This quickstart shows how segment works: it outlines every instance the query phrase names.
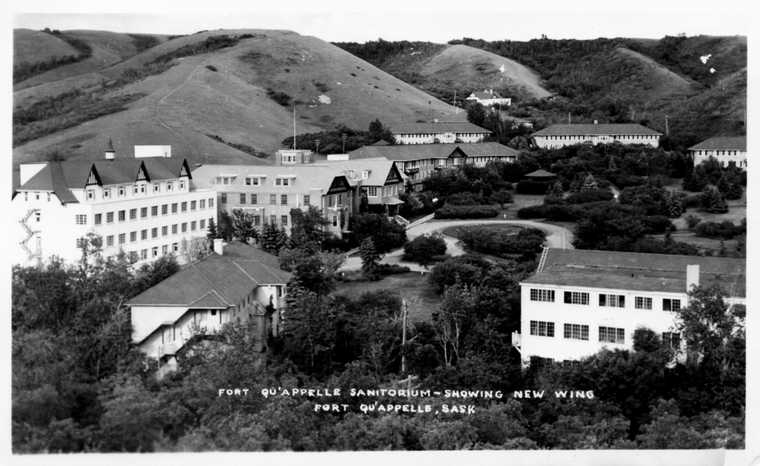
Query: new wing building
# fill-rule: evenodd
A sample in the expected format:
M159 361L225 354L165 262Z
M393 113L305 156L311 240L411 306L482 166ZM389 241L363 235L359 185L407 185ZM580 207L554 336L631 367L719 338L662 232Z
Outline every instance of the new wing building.
M747 170L746 136L718 136L703 141L689 148L688 150L695 166L711 158L716 160L724 167L733 166Z
M533 140L538 148L555 149L577 144L605 144L618 143L631 145L636 144L648 145L652 147L659 147L659 138L663 134L639 124L601 124L596 122L591 124L557 124L549 126L532 134Z
M90 232L102 239L102 253L104 257L116 256L121 250L136 262L145 262L173 252L182 260L181 248L195 237L205 237L208 223L217 216L214 191L195 188L188 163L184 158L172 157L168 146L138 147L135 152L137 157L116 158L112 151L107 151L104 159L95 161L71 160L20 165L20 184L14 191L10 210L17 226L11 234L14 243L15 263L32 264L55 255L69 262L79 261L82 256L81 246Z
M604 348L632 350L633 346L633 334L637 328L648 328L658 333L666 344L679 348L681 337L677 329L677 310L688 305L688 292L693 286L718 284L725 290L727 305L746 304L745 259L605 251L562 249L544 249L536 273L521 283L521 333L513 336L513 343L519 350L525 363L537 358L559 361L576 360L592 355Z
M396 144L422 144L445 143L474 143L483 142L485 138L491 134L491 131L468 122L440 122L435 121L431 122L401 123L391 126L391 132Z

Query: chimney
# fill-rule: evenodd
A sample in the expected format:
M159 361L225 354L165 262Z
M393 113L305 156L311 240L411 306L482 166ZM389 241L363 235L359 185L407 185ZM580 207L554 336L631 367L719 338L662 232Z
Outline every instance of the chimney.
M115 151L113 145L112 140L109 138L107 147L104 153L104 158L107 160L114 160L115 156Z
M598 120L594 120L594 125L597 125L598 124Z
M686 272L686 293L690 292L694 286L699 286L700 266L697 264L687 265Z
M222 238L215 238L213 241L213 249L215 253L221 256L223 253L224 244Z

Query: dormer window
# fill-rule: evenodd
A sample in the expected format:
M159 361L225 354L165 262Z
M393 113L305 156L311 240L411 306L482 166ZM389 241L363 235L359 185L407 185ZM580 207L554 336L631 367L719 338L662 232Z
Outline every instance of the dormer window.
M168 191L172 191L173 189L173 183L171 182L167 182L166 189Z
M139 189L138 185L134 185L133 188L133 194L138 194L139 190Z
M179 189L180 191L184 190L185 186L185 182L184 181L180 181L179 185Z
M95 194L94 190L87 190L87 198L88 200L92 200L95 198ZM26 196L26 193L25 194Z
M245 184L249 186L259 186L260 184L260 178L258 177L246 177L245 180Z
M364 180L368 179L369 175L369 171L367 170L363 170L362 173L362 179Z
M105 188L103 191L103 197L104 199L108 199L112 196L110 196L111 192L110 193L110 188Z
M120 197L124 197L126 192L125 188L123 187L119 187L118 190L118 196Z
M286 177L279 177L275 179L275 185L278 186L288 186L292 183L291 182L290 178Z

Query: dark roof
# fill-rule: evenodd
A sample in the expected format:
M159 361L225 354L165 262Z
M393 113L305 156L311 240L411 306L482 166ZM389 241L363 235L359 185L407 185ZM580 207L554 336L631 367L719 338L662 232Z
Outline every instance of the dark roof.
M718 137L713 137L699 143L689 148L689 150L727 150L746 151L746 136L716 136Z
M481 133L490 134L491 131L473 124L465 121L466 122L437 122L415 123L401 123L390 126L392 134L435 134L451 132L454 133Z
M232 242L225 245L223 255L211 254L203 259L185 266L178 272L130 300L128 304L132 306L176 306L196 308L225 308L237 304L255 288L260 285L275 284L286 284L290 279L290 273L280 270L277 258L257 248L237 242Z
M494 91L488 92L490 91L477 91L472 93L472 94L475 98L483 100L492 99L499 99L503 98L500 94Z
M405 161L429 159L444 159L449 157L458 149L467 157L487 156L510 157L517 157L519 152L507 146L494 142L486 142L482 143L423 144L402 144L382 146L364 146L349 153L351 159L375 158L380 157L395 161Z
M556 177L557 175L555 174L542 169L538 169L523 176L527 177L540 178L545 178Z
M91 171L95 174L101 185L125 184L135 182L141 168L144 167L148 178L152 181L179 178L183 166L187 167L186 159L174 158L155 157L156 158L125 159L91 161L79 160L48 162L43 168L17 189L25 191L33 190L46 191L53 191L63 203L77 202L70 189L84 189Z
M663 134L656 131L638 124L555 124L536 132L531 136L574 136L579 135L583 136L602 135L646 135L651 136Z
M705 285L717 284L722 286L730 297L746 297L746 263L745 259L644 253L549 248L546 253L543 267L522 283L573 286L581 286L589 288L604 288L682 293L686 292L686 266L695 264L700 266L700 284Z

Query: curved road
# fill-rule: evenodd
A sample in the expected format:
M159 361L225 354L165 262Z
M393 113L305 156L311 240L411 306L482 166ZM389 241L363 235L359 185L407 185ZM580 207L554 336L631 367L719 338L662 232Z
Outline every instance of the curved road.
M573 233L566 228L556 225L527 220L432 220L414 224L407 229L407 236L409 240L421 235L434 233L453 226L462 226L483 225L502 224L536 228L547 232L546 246L551 248L572 249ZM397 264L407 266L413 271L427 271L427 268L420 266L419 264L401 261L403 253L403 248L388 252L380 262L387 264ZM443 234L447 247L447 254L454 256L464 255L465 251L459 244L459 239ZM339 271L357 270L361 268L361 260L358 256L347 257Z

